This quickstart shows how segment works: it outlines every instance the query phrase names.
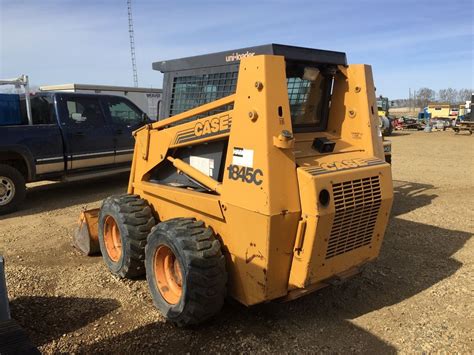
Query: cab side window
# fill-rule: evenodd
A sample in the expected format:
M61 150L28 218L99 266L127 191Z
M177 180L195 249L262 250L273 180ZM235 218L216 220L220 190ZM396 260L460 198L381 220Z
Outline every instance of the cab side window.
M116 124L129 127L136 126L143 122L144 118L144 114L137 108L130 103L123 99L119 98L107 98L107 105L110 112L110 115L113 123Z
M93 98L81 97L77 97L75 98L67 98L66 103L67 116L67 120L66 125L74 127L84 126L93 127L99 127L104 125L104 117L98 100Z
M38 96L31 96L30 99L31 111L33 124L36 125L54 124L56 120L55 119L55 115L52 97L36 95ZM22 124L28 124L28 118L26 104L26 100L24 96L20 97L20 115Z
M45 124L55 124L55 115L53 107L52 99L49 97L43 97L39 96L32 99L31 100L32 119L34 125Z

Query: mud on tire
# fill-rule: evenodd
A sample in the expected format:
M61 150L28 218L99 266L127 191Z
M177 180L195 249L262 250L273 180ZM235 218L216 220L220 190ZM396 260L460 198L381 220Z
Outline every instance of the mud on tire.
M221 245L210 228L206 227L203 222L190 218L177 218L157 224L149 235L146 250L146 261L147 279L151 294L155 305L166 318L177 326L184 326L201 323L219 312L223 305L226 294L226 288L227 276L224 257L221 251ZM178 276L173 278L178 281L180 290L172 297L166 294L168 285L164 284L159 274L162 263L162 259L159 255L164 248L179 263L173 270L179 269Z
M146 200L142 199L137 195L127 195L111 196L104 200L99 213L99 222L98 229L100 249L105 263L112 273L122 278L137 278L145 273L144 261L145 255L145 246L147 241L147 237L155 222L151 209Z

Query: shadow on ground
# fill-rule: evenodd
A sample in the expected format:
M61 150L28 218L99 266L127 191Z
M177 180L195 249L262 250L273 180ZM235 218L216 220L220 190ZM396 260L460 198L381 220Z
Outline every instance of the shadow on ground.
M104 199L108 196L115 194L126 193L128 181L128 174L120 174L115 176L67 183L60 182L37 186L28 187L26 199L20 207L18 211L0 217L0 220L6 220L9 218L31 215L42 212L63 209L78 204L82 204L86 205L95 201Z
M470 239L470 233L446 229L410 221L396 217L428 205L437 197L433 185L394 181L395 198L391 221L388 227L379 260L375 263L367 266L363 274L341 285L327 288L289 303L269 303L249 308L236 304L227 304L219 315L209 322L194 329L181 330L165 323L150 324L119 336L84 347L80 351L85 353L98 352L110 353L131 350L145 352L153 352L159 349L165 352L179 352L221 351L228 352L261 351L274 352L289 351L294 352L305 351L395 353L396 349L368 331L357 326L352 320L371 312L396 304L425 290L453 274L461 267L461 263L451 257Z
M119 302L113 299L82 298L70 297L20 297L15 299L10 302L12 316L23 328L27 330L32 341L36 346L40 346L62 336L63 335L81 328L111 312L120 306ZM39 328L43 332L38 332Z

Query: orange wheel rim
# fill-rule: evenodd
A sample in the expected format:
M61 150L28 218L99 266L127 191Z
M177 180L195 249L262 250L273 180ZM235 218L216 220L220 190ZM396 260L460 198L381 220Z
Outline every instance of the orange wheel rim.
M164 245L160 245L154 255L153 265L156 284L160 293L167 303L174 305L178 303L182 294L182 271L180 263L171 249Z
M121 238L120 231L117 224L115 220L112 216L108 215L105 219L104 224L104 239L106 250L108 255L112 261L116 262L120 259L122 252L122 243Z

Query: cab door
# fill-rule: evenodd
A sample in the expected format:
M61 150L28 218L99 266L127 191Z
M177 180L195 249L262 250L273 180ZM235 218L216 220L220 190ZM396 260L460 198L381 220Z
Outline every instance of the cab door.
M61 95L61 127L64 135L67 160L67 169L71 170L99 168L114 164L114 138L113 131L110 125L106 120L104 112L100 104L99 97L92 95Z
M103 102L112 127L115 147L115 164L126 164L130 163L133 157L133 153L135 141L132 132L148 122L147 116L140 109L127 99L119 96L106 96L102 98L102 102Z

